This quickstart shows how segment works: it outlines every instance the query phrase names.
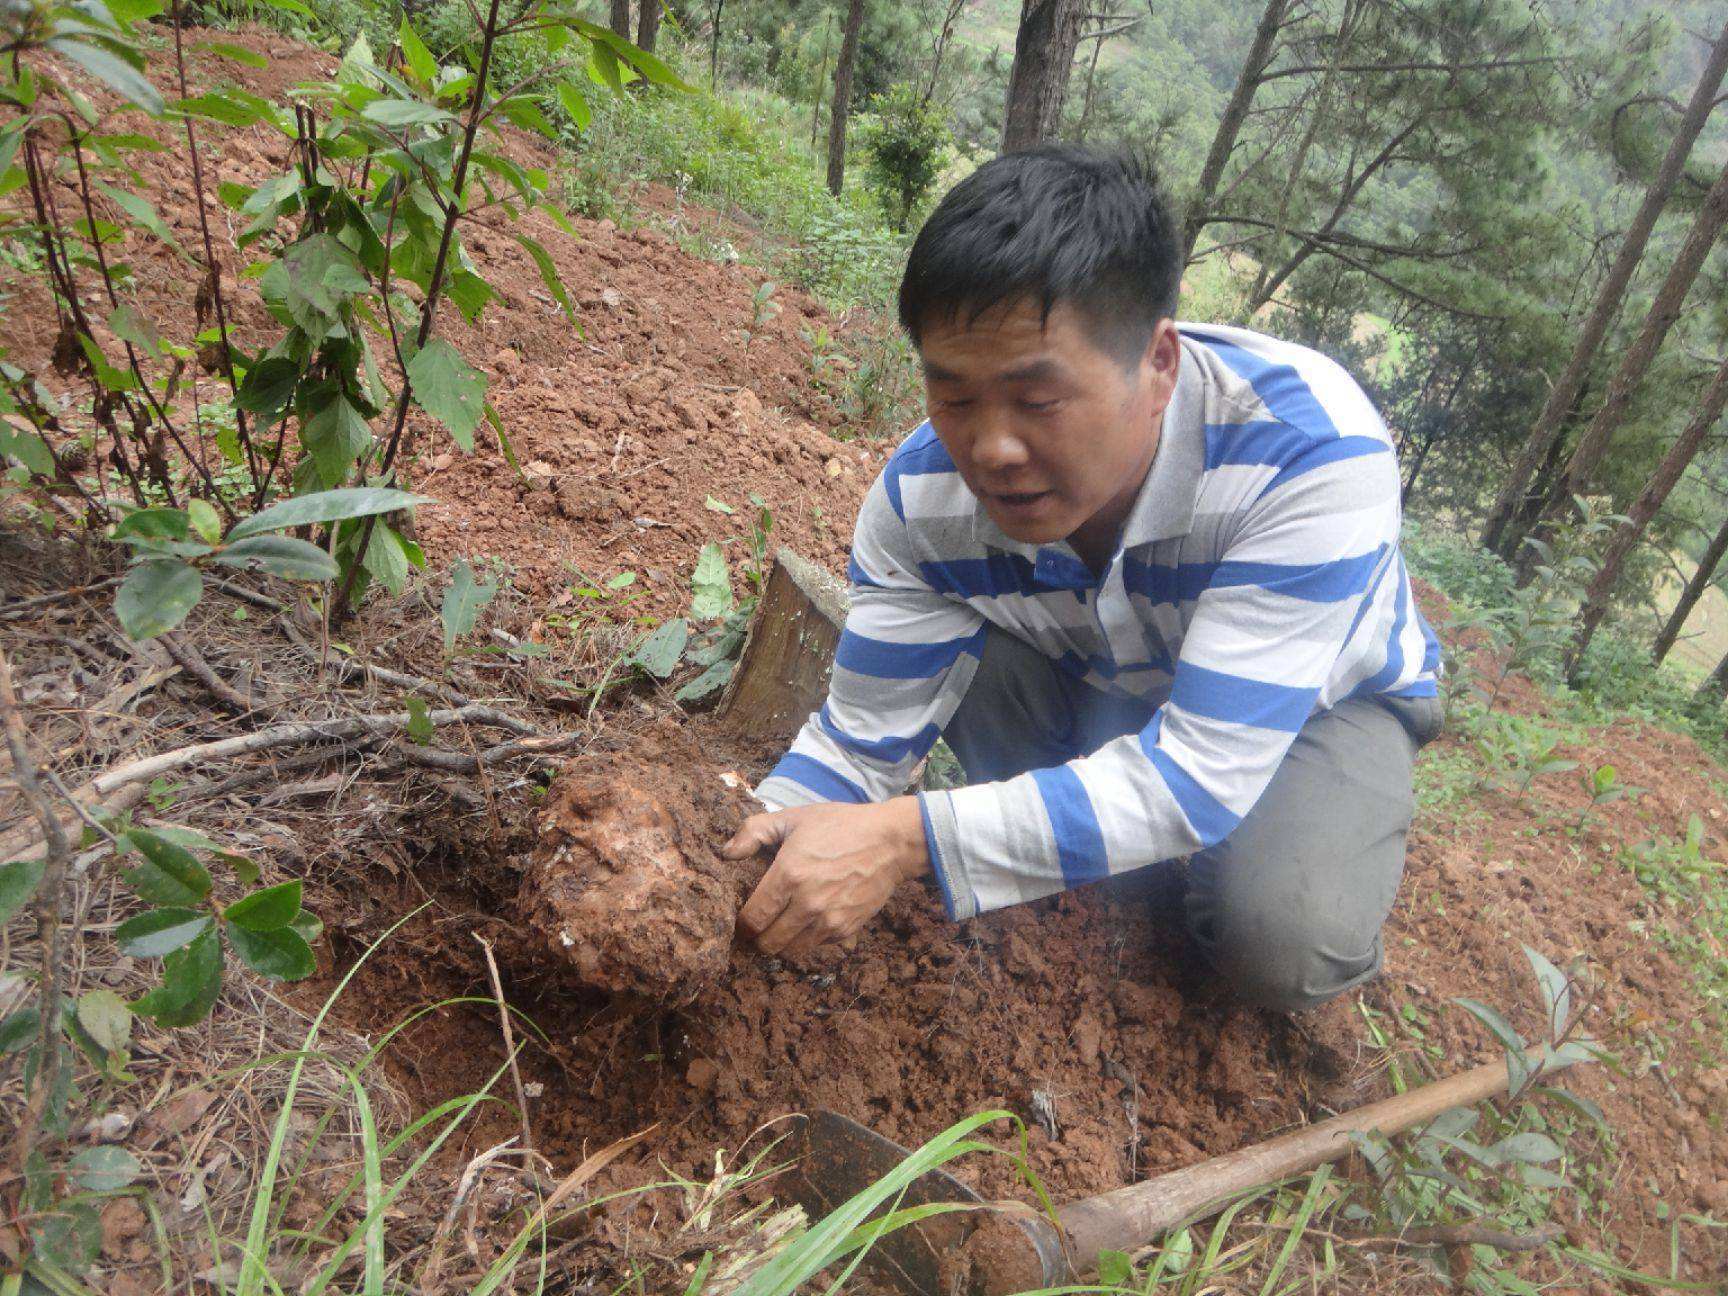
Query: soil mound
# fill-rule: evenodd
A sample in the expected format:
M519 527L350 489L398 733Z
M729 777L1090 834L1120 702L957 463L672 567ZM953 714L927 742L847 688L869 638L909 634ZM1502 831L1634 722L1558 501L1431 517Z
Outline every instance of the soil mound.
M582 985L612 993L633 993L656 1000L687 1001L720 978L728 964L737 910L745 897L751 869L719 857L713 846L753 805L741 776L697 763L667 767L662 756L651 762L626 753L572 764L550 789L548 806L539 823L540 844L528 866L518 904L526 930L541 932L554 959L569 963ZM655 734L655 747L662 753L677 731Z

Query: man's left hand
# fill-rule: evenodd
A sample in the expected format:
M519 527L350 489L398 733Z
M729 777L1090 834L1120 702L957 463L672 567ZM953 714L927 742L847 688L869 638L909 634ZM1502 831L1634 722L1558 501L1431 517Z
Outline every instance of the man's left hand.
M898 883L927 872L930 866L917 798L905 795L887 802L866 805L812 804L750 817L721 851L728 858L745 858L764 848L778 848L772 865L738 915L739 926L767 955L799 955L829 941L847 941L881 909Z

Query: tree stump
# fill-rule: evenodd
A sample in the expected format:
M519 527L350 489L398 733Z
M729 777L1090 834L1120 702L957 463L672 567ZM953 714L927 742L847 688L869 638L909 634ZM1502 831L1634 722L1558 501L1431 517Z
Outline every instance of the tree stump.
M753 737L788 738L822 705L848 604L845 584L827 571L787 548L778 549L752 618L739 662L716 712L726 727Z

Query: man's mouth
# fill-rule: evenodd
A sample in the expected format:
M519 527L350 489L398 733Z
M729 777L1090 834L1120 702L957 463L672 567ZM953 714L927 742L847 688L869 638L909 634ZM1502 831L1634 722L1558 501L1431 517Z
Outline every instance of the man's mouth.
M1015 511L1031 509L1052 496L1053 492L1048 490L1025 492L992 492L992 499L1000 505Z

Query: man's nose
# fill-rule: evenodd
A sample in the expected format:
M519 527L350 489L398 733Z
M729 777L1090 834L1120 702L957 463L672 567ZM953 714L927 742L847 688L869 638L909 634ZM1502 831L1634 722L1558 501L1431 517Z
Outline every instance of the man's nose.
M1026 445L1016 434L1005 412L996 412L987 416L985 424L977 433L970 448L974 467L987 471L995 471L1022 466L1028 461L1029 455Z

